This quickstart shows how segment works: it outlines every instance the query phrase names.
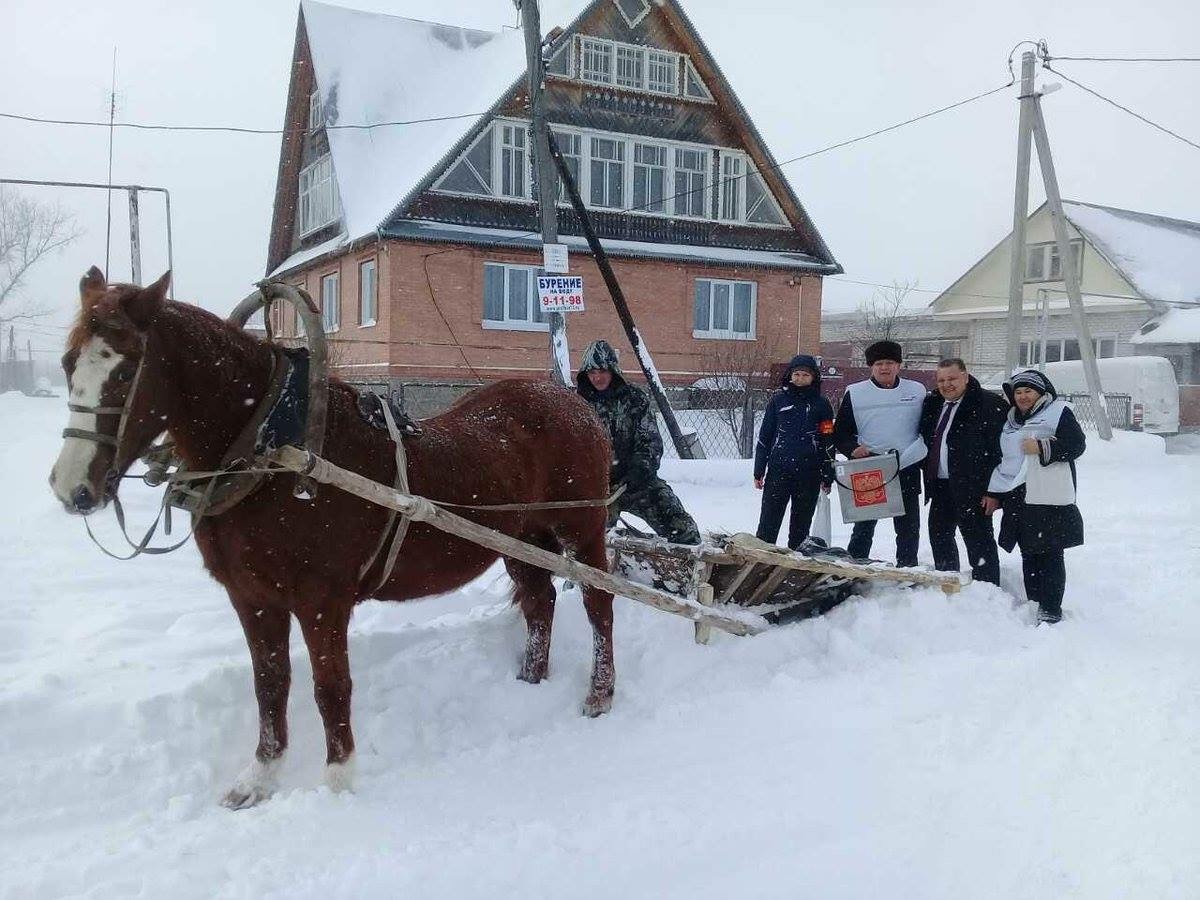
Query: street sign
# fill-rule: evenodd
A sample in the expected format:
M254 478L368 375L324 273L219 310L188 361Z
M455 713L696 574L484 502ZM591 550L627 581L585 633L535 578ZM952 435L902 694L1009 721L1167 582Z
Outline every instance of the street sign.
M583 280L581 276L537 276L540 307L543 312L572 312L584 310L583 291Z
M565 244L555 243L543 244L543 270L549 274L565 274L569 271L568 266L568 249Z

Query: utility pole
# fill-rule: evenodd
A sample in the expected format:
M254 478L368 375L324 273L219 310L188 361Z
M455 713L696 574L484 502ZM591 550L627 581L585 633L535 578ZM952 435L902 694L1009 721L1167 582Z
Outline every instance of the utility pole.
M1017 165L1011 252L1008 319L1005 364L1007 378L1020 364L1020 350L1024 295L1025 255L1025 236L1028 205L1031 141L1036 98L1034 88L1035 55L1032 50L1022 54L1021 70L1020 107L1017 150Z
M1095 355L1095 345L1087 323L1080 290L1079 273L1070 243L1060 192L1054 167L1044 118L1039 97L1035 101L1033 131L1056 242L1064 278L1085 377L1094 410L1098 434L1104 440L1112 440L1112 434Z
M548 130L544 105L544 78L545 66L542 54L542 41L538 0L514 0L522 19L527 56L529 102L531 117L531 138L533 157L536 166L539 210L543 245L558 243L557 224L557 181L549 151ZM551 311L548 315L550 359L550 373L556 383L569 389L572 385L565 314ZM546 274L543 269L539 269L540 274Z
M134 186L128 188L130 240L131 262L131 280L134 285L142 285L141 267L140 230L138 204L138 188Z

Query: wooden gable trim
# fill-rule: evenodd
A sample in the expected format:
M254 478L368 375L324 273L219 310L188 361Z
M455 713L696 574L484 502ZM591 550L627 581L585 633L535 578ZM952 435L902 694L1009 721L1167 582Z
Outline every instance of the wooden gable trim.
M314 82L314 69L311 59L302 7L298 15L280 151L266 271L271 272L290 256L297 211L299 185L298 181L306 134L304 127L307 121L309 101Z

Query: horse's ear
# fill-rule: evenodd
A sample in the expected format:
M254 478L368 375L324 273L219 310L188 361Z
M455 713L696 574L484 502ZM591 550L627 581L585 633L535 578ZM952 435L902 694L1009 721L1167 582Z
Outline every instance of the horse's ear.
M105 293L107 285L103 272L93 265L80 280L80 292L81 304L84 314L90 312L97 302Z
M131 295L124 302L125 312L138 328L146 328L161 309L165 300L167 288L170 282L171 274L169 270L155 282Z

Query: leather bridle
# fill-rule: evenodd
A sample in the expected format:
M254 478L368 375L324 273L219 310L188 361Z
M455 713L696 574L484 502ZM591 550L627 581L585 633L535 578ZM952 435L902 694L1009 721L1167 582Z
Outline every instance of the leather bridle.
M96 415L98 429L100 416L119 416L116 432L112 433L68 427L63 429L62 434L64 438L73 437L113 447L114 451L113 461L106 476L106 483L116 474L121 445L129 419L129 413L143 373L147 356L146 351L146 340L142 338L142 355L122 406L92 406L68 402L68 410Z

